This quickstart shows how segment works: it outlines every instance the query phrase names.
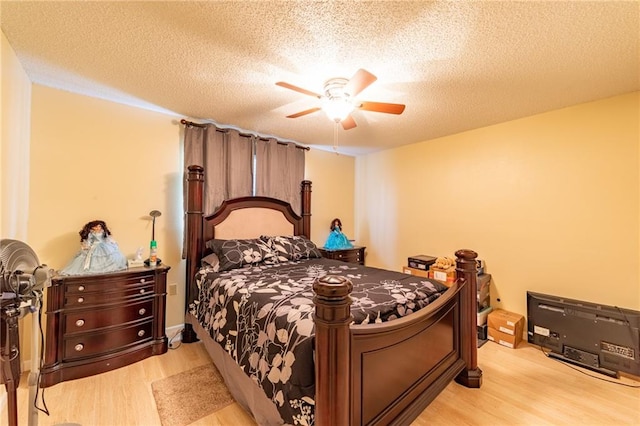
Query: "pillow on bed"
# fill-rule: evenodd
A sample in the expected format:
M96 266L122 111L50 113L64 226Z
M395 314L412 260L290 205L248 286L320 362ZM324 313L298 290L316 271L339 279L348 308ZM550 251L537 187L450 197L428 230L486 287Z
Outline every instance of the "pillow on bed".
M209 267L213 269L214 273L219 271L219 260L218 256L214 253L212 253L208 255L201 259L201 266L205 267Z
M261 239L270 243L277 256L278 260L284 261L289 260L298 260L308 258L318 258L323 257L315 244L304 236L261 236Z
M260 239L248 239L226 240L213 239L208 241L206 244L217 256L219 260L219 271L226 271L248 265L255 265L263 262L269 264L277 263L277 258L273 250L268 243Z

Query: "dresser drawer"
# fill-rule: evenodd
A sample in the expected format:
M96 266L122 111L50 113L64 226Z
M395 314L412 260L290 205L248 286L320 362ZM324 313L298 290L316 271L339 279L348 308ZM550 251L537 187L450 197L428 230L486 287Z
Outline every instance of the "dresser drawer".
M149 296L154 293L153 281L148 284L129 288L119 291L107 291L83 293L65 293L65 308L72 308L83 307L89 305L105 304L130 299Z
M127 305L121 305L106 309L93 309L68 313L64 315L64 333L67 334L81 333L89 331L128 323L145 319L152 319L153 315L153 299L149 299L140 302Z
M154 274L145 274L142 275L118 278L111 278L83 277L75 277L64 284L65 294L84 294L92 292L114 291L118 291L132 287L153 285L154 281Z
M152 331L153 321L149 320L142 323L122 328L118 328L99 333L93 333L71 336L65 339L64 353L63 360L69 360L93 356L103 353L110 352L117 352L126 346L147 341L152 338Z

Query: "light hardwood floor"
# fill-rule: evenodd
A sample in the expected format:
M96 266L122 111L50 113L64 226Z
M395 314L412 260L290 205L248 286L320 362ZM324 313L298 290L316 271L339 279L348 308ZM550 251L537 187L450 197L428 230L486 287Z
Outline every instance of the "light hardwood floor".
M430 425L640 425L640 389L608 383L600 379L610 379L598 374L587 372L599 378L592 378L542 354L539 348L523 343L515 351L488 341L478 352L479 364L484 373L482 389L468 389L455 383L450 384L413 424L417 426ZM153 426L160 424L151 390L151 382L211 362L201 343L182 345L163 355L149 358L130 366L95 376L58 384L45 390L45 396L51 415L40 414L38 423L43 426L68 424L116 426L132 425ZM191 425L254 425L252 419L235 403L217 412ZM24 374L18 394L19 425L27 425L28 381ZM0 425L7 425L6 399L0 413ZM623 378L617 382L640 387L640 381Z

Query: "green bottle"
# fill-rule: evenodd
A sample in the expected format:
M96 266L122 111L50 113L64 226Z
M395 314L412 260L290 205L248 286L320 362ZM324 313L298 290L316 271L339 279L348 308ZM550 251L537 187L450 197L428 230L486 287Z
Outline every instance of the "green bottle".
M151 240L150 247L149 266L156 266L157 264L157 243L155 240Z

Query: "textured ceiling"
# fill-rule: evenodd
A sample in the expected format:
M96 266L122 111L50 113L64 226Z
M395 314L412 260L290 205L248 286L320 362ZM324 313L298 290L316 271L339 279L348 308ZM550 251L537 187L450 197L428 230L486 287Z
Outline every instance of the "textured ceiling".
M338 133L338 150L343 153L355 155L439 137L589 101L640 90L640 3L636 1L618 2L549 1L407 2L314 2L310 1L264 2L109 2L7 1L0 1L1 27L33 83L173 113L192 120L210 121L223 125L321 147L330 147L334 140L334 124L321 111L291 120L284 116L319 105L318 99L274 85L279 80L320 93L325 80L332 77L350 77L361 67L375 74L379 79L360 94L357 99L407 104L402 116L356 110L353 115L358 127Z

